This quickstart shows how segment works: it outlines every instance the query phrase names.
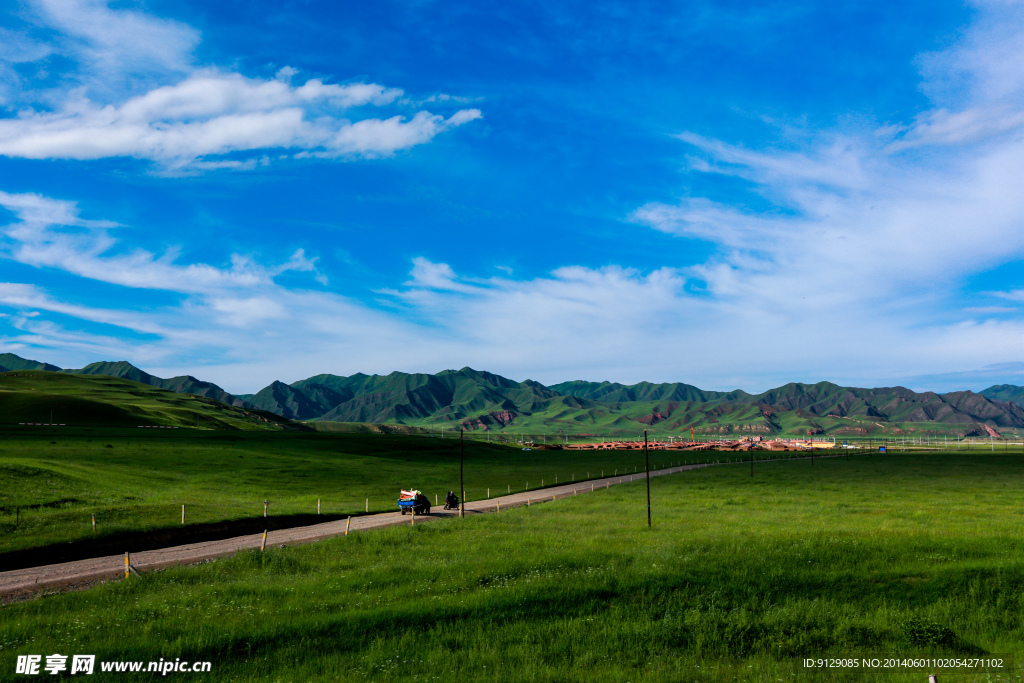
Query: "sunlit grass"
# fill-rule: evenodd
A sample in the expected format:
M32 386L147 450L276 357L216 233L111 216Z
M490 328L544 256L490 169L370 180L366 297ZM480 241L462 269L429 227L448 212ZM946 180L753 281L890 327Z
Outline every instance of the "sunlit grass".
M308 546L250 552L203 566L178 568L73 594L52 596L2 608L0 666L7 667L18 653L90 652L102 659L183 658L214 661L214 680L478 680L483 681L926 680L920 672L804 671L801 657L1021 653L1024 599L1024 463L1019 457L950 455L905 456L782 462L758 465L752 479L746 466L718 467L652 480L654 529L647 530L644 485L639 483L490 515L361 533Z
M97 537L181 526L181 504L185 504L187 525L263 516L263 501L268 499L270 515L315 514L319 498L322 514L347 515L395 510L398 493L402 488L417 488L442 502L447 491L459 489L459 448L457 439L368 434L298 434L219 432L177 433L172 436L152 437L130 430L108 430L101 434L56 432L51 436L27 436L14 432L0 439L0 552L92 538L91 514L97 515ZM466 442L465 473L467 499L474 500L597 476L643 468L642 452L525 451L506 445ZM676 453L652 456L652 465L665 465L685 457ZM693 461L701 454L688 454Z

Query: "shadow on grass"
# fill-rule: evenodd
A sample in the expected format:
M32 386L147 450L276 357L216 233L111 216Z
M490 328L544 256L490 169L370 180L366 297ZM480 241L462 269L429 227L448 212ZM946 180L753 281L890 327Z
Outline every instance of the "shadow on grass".
M222 540L244 535L307 526L345 519L351 515L323 514L298 514L251 518L167 528L159 528L146 531L121 533L9 552L0 554L0 566L5 571L94 558L127 552L139 552L186 544Z

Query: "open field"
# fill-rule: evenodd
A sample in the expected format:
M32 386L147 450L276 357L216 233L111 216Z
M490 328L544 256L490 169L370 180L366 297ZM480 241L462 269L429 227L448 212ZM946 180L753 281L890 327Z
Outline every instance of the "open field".
M336 434L186 430L94 430L38 427L0 428L0 560L6 552L70 542L113 542L125 534L163 529L181 532L181 505L186 505L186 532L227 520L258 519L262 531L263 500L270 501L271 528L314 521L291 516L315 515L319 498L323 515L353 515L371 511L392 511L400 488L418 487L432 499L458 487L459 440L369 433ZM472 501L493 494L540 488L556 483L643 468L643 454L618 452L584 453L532 450L467 441L465 463L466 496ZM652 454L652 467L687 457L692 461L709 454ZM97 532L91 529L91 515L96 514ZM170 537L162 545L178 542ZM104 553L118 552L122 545Z
M101 661L181 659L212 662L212 680L320 680L643 681L718 680L924 681L926 671L803 670L800 657L1011 654L1023 663L1024 601L1024 459L1015 455L953 454L878 455L758 464L752 479L746 466L716 467L651 481L655 528L647 531L642 482L578 497L484 516L366 533L306 546L247 553L200 567L177 568L93 589L6 606L0 633L0 677L11 673L17 653L92 653ZM1021 668L955 680L1019 680Z

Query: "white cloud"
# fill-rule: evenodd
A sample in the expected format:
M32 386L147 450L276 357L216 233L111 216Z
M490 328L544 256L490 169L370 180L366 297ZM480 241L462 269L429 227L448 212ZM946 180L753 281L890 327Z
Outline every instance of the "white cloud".
M430 141L435 135L479 117L479 110L463 110L446 119L422 110L409 121L400 116L383 119L348 120L346 113L354 107L387 105L401 95L401 91L373 84L328 85L315 78L298 87L278 80L250 79L237 75L205 70L173 86L160 87L116 106L95 104L80 94L57 112L27 114L16 118L0 119L0 151L1 155L37 159L94 159L123 156L152 160L171 169L241 166L238 160L208 161L204 159L236 152L262 152L269 148L303 150L321 156L383 156Z
M111 9L105 0L36 0L38 22L60 33L52 46L42 46L18 34L0 34L7 44L0 51L15 60L40 59L49 48L77 60L78 71L64 75L62 88L23 92L21 97L37 106L0 120L0 155L22 158L90 160L113 157L130 157L154 162L166 172L197 172L218 169L248 170L268 161L267 150L287 150L299 157L342 158L381 157L431 141L436 135L481 117L479 109L461 109L446 117L423 110L408 112L410 103L400 90L371 83L331 84L315 78L293 86L298 69L283 66L272 79L251 78L214 68L198 68L192 54L200 34L187 25L124 9ZM0 98L16 89L22 82L10 67L0 71ZM360 108L389 106L404 112L372 117ZM43 107L32 100L32 94L44 98Z

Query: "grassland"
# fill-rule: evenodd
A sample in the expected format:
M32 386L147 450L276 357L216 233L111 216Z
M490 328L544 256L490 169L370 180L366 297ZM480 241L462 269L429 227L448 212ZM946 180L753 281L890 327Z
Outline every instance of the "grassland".
M352 515L373 512L394 510L399 489L416 487L433 499L459 487L459 448L457 439L370 433L299 433L191 430L87 429L32 427L0 428L0 560L5 552L76 541L109 540L128 533L180 528L181 506L186 504L186 521L189 526L263 517L263 501L268 499L271 518L316 513L319 498L323 515ZM520 491L643 467L642 454L617 452L524 451L519 447L466 440L465 473L467 499L474 500L509 491ZM656 466L685 456L654 455L652 461ZM95 513L98 531L92 532L91 517Z
M89 590L5 606L0 624L0 678L13 671L15 654L93 653L101 660L209 659L214 667L207 680L300 681L923 681L925 671L804 670L802 657L1023 654L1024 562L1024 462L1019 455L876 455L841 459L758 464L753 478L744 466L711 468L652 481L654 529L646 529L643 485L626 485L588 495L485 516L370 532L307 546L248 553L199 567L177 568ZM1019 680L1022 670L1016 663L1010 671L952 680Z

